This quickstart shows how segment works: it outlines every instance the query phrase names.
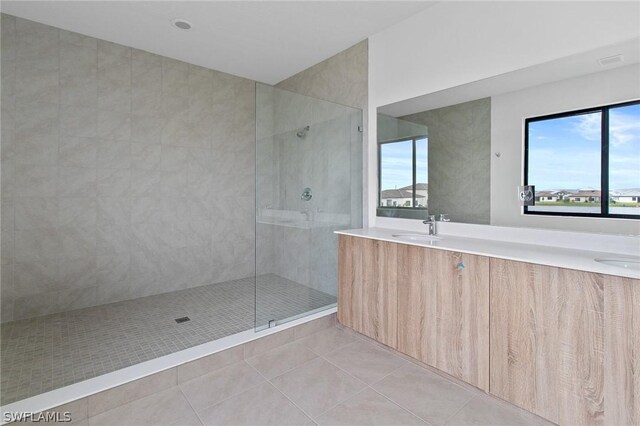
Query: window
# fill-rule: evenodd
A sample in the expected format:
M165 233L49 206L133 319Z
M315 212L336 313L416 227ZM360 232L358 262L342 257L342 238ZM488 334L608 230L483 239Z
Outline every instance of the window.
M393 141L380 142L378 146L379 168L379 208L404 209L426 209L428 198L428 142L426 136L419 136Z
M525 124L525 160L524 185L535 185L535 205L524 207L525 214L628 218L640 219L640 119L640 100L619 104L526 119Z

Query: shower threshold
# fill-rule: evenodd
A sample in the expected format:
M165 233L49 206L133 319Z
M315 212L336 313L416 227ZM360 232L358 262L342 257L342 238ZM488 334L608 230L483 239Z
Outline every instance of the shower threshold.
M105 386L111 387L241 343L329 313L335 310L336 297L275 275L258 277L259 297L256 311L254 277L236 280L119 302L3 324L1 328L1 403L4 411L14 404L52 407L48 395L53 395L57 401L69 389L81 396L61 398L70 401L98 391ZM277 318L276 328L255 327L256 313L259 326L262 318Z
M2 416L0 420L0 424L4 424L5 413L36 413L51 409L86 397L160 372L255 340L304 324L335 313L338 309L334 306L271 328L260 331L249 330L177 352L83 381L8 404L2 406Z

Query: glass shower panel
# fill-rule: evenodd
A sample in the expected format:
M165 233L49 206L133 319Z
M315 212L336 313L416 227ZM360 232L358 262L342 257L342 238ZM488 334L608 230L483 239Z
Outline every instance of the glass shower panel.
M362 132L362 110L297 94L262 84L257 84L256 95L256 329L262 329L295 319L308 314L335 306L337 293L337 239L334 230L360 227L362 219Z

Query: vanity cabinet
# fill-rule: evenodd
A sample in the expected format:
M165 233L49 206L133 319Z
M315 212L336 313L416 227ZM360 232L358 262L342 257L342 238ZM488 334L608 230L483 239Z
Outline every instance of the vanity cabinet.
M343 324L392 348L397 348L397 320L398 316L397 293L397 258L398 244L369 239L339 235L339 252L338 273L339 277L338 310L338 320Z
M345 325L388 346L485 390L489 384L489 259L484 257L362 238L339 235L339 264L338 320Z
M491 296L490 393L561 425L631 425L640 423L640 284L639 280L491 258Z
M640 280L402 244L339 235L339 273L338 318L341 323L425 363L560 425L640 425Z
M399 245L398 253L398 350L425 363L484 390L489 390L489 258L456 252L432 249L408 245Z

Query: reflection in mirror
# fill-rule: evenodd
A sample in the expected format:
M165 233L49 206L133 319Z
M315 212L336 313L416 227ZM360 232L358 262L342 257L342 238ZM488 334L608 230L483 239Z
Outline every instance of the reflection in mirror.
M429 196L429 209L432 214L448 214L452 221L465 223L490 224L490 194L491 104L490 98L481 99L399 117L400 119L427 126L429 134L429 162L428 166Z
M378 156L379 160L378 175L379 179L378 208L378 215L382 216L408 218L426 218L427 214L428 194L428 176L427 127L384 115L378 115Z
M448 214L452 221L503 226L524 226L595 232L594 222L608 232L638 234L638 221L623 220L596 222L578 216L612 217L618 219L631 219L640 217L640 96L640 38L634 38L613 45L603 46L551 61L378 107L378 143L419 134L402 131L424 125L427 138L425 196L428 213L423 209L418 216ZM525 140L528 122L532 123L531 131L547 138L550 127L566 124L572 129L587 120L598 125L595 133L572 145L563 137L552 143L539 138L531 142L530 170L526 170ZM536 186L536 207L524 209L518 197L518 187L526 183ZM415 211L417 207L388 209L378 203L377 216L408 217L401 215L407 210ZM537 118L568 116L577 111L589 112L584 116L533 124ZM591 189L593 193L586 202L580 196L580 205L565 195ZM572 217L559 218L549 209L565 211L560 215ZM594 111L608 106L607 114ZM566 178L571 171L575 178ZM574 214L574 210L588 213Z
M396 118L378 113L378 130L380 185L378 216L409 218L425 218L429 214L448 214L451 220L464 223L490 224L490 124L491 102L490 97L416 113ZM411 207L422 209L415 212Z

